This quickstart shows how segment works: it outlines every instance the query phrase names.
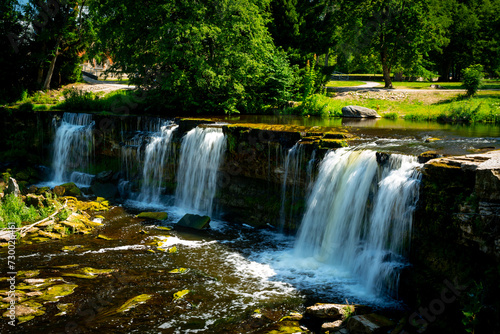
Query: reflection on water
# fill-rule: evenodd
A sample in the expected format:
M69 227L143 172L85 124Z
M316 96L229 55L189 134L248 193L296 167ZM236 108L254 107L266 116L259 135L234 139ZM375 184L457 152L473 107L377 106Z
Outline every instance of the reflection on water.
M228 116L210 117L215 121L219 122L287 125L304 127L305 132L309 129L316 131L333 131L341 129L346 129L351 133L355 135L360 139L350 143L357 145L361 144L376 150L385 150L408 154L418 154L431 150L447 155L457 155L473 153L483 149L500 149L500 127L493 124L446 124L434 122L408 121L401 119L393 120L381 118L373 119L305 117L290 115L232 115Z

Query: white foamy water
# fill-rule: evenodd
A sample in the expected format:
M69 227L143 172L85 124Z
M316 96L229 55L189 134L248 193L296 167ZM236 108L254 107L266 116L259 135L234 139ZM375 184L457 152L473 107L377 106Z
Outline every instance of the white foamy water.
M347 149L340 149L326 155L320 167L317 179L308 200L307 207L295 244L295 257L309 259L344 270L357 278L367 291L377 295L388 293L394 295L397 291L400 269L406 265L406 253L410 236L413 210L418 197L419 174L415 169L418 165L414 157L393 155L383 167L377 164L375 152L367 150L359 151Z
M221 128L205 128L197 127L188 132L184 137L182 141L177 176L177 187L175 197L175 205L180 207L211 216L213 209L213 200L215 195L217 184L218 169L224 158L224 154L226 147L226 140Z
M144 156L144 160L142 174L142 184L140 193L137 200L143 202L156 204L161 203L161 195L163 191L164 170L165 166L172 154L172 135L179 125L175 125L169 122L166 122L161 125L159 131L154 134L151 138L145 149Z
M91 157L93 150L93 131L94 123L90 114L76 113L64 113L63 118L57 128L53 145L54 149L52 166L54 175L51 182L58 184L70 181L68 173L72 170L77 169L84 170L90 165Z

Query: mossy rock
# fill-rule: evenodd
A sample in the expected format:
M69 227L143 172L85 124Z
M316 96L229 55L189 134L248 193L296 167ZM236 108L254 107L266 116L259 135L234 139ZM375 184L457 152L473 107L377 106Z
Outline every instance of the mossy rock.
M61 316L65 315L69 312L73 311L75 308L73 303L61 304L61 303L56 305L58 310L61 311L58 313L54 315L57 316Z
M19 172L20 173L15 174L15 179L19 181L29 181L30 177L31 176L27 173L23 171Z
M100 234L95 238L97 239L101 239L111 241L109 240L113 240L113 239L108 237L101 234Z
M47 302L54 302L58 300L60 298L69 295L73 293L75 288L79 286L75 284L59 284L50 287L46 290L42 296L38 297L38 298Z
M65 194L70 196L79 197L81 196L81 191L73 182L69 182L61 185L65 190Z
M75 233L79 231L81 231L88 230L88 229L85 224L82 223L78 221L74 221L70 222L71 221L62 221L61 224L72 229Z
M269 331L265 333L267 334L287 334L300 333L304 333L304 331L300 326L299 322L297 321L283 321L281 322L280 322L273 327L277 329L272 329Z
M178 226L181 226L195 229L200 230L208 228L211 220L210 217L191 214L185 214L177 223Z
M30 240L37 243L41 243L46 242L52 240L49 238L39 237L35 237Z
M155 220L166 220L168 217L168 213L164 212L142 212L135 217L140 218Z
M61 234L49 232L41 230L39 230L38 233L40 236L54 240L57 240L62 238Z
M62 269L66 269L79 267L79 264L70 264L68 265L54 266L50 268Z
M347 142L345 140L335 139L323 139L320 141L320 145L322 148L326 148L330 149L346 147L348 146Z
M139 305L147 302L152 296L153 295L147 294L142 294L128 300L114 312L119 313L121 313L126 312L133 308L137 307Z
M350 137L351 137L351 135L347 133L337 132L326 132L328 133L324 133L324 139L346 139Z
M34 301L27 301L20 304L17 304L15 310L15 315L19 323L17 324L29 321L38 316L45 314L45 309L42 304ZM11 310L7 310L3 315L3 317L9 317L10 311Z
M25 271L18 271L17 274L17 278L30 278L38 276L40 274L40 270L29 270Z
M75 245L73 246L64 246L61 250L65 252L71 252L81 248L83 248L83 246L81 245Z
M64 187L60 186L55 186L52 191L53 191L54 194L60 197L65 195L66 189Z
M427 151L422 153L418 156L418 162L421 163L425 163L433 159L443 156L435 151Z

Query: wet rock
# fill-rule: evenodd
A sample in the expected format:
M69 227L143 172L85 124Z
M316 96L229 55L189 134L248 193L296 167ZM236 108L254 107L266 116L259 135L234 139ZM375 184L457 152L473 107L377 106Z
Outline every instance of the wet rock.
M16 196L20 196L20 191L19 186L17 182L14 178L10 177L9 176L7 188L5 188L4 193L6 195L10 194L14 194Z
M358 315L350 317L347 321L347 328L351 334L372 334L385 333L391 328L395 326L395 323L391 320L379 314L372 313L370 314L362 315Z
M116 310L116 313L121 313L126 312L135 307L146 302L153 296L149 294L142 294L128 300L121 306Z
M369 307L362 305L333 304L323 303L318 303L312 306L311 306L306 309L306 315L312 317L321 319L325 319L336 320L345 319L348 314L365 314L371 312L371 310Z
M98 183L107 183L111 181L113 177L113 171L109 170L110 171L104 171L97 174L94 180Z
M73 182L69 182L69 183L62 184L61 187L65 188L65 194L71 196L77 197L81 196L81 191Z
M333 149L336 148L347 147L348 145L346 141L345 140L335 139L322 139L320 142L320 146L323 148Z
M331 322L327 322L322 324L321 328L323 329L321 330L326 330L330 331L335 332L340 330L343 323L343 321L341 320L336 320L338 321Z
M54 240L61 239L62 237L60 234L49 232L41 230L37 232L39 233L38 234L43 237L49 238Z
M301 313L295 312L290 312L289 314L281 319L279 320L282 321L286 320L295 321L301 321L303 319L303 315Z
M441 157L441 155L434 151L428 151L421 153L417 158L419 163L425 163L433 159Z
M69 312L73 311L74 307L74 304L70 303L66 303L68 304L57 304L57 307L60 312L55 315L56 316L61 316L65 315Z
M64 196L66 189L64 187L60 186L55 186L53 189L54 194L60 197L63 196Z
M119 194L117 185L107 182L109 183L99 183L97 182L92 184L90 188L95 195L99 197L107 198L108 199L112 199L116 198Z
M377 118L381 117L375 110L364 107L358 106L354 106L350 105L342 108L342 113L343 117L358 118Z
M347 133L337 132L325 132L323 138L326 139L346 139L351 137L353 136Z
M39 208L44 207L43 202L43 197L39 195L38 196L31 193L30 193L26 195L26 197L25 202L27 206L32 206L36 208Z
M378 164L383 165L389 160L390 156L390 154L389 153L381 152L376 152L376 159Z
M32 194L36 194L39 188L37 186L33 185L31 185L28 189L28 193Z
M44 195L44 197L47 193L51 193L51 189L48 187L40 187L42 188L38 188L35 193L37 195Z
M135 217L140 218L142 218L156 220L166 220L168 217L168 213L164 212L142 212Z
M211 220L210 217L206 216L201 216L193 214L186 214L178 221L177 225L181 226L195 229L200 230L207 228L209 228L209 224Z

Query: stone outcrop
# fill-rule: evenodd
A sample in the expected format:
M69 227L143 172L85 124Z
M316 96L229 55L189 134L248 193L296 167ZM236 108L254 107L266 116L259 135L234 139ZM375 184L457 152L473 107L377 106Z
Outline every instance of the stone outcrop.
M464 329L461 322L463 305L471 302L466 299L476 282L481 282L483 289L487 292L476 297L481 299L483 312L492 312L490 316L480 316L486 328L500 328L495 319L500 309L500 304L495 296L500 293L497 277L491 273L497 272L500 262L500 150L485 153L451 157L443 157L429 160L422 169L422 183L420 189L420 197L413 225L410 260L413 265L401 274L400 295L415 310L426 307L442 296L443 289L456 286L461 288L456 295L456 302L446 304L446 312L438 317L436 321L428 323L429 330L433 329L443 333L453 333Z
M7 187L4 191L4 195L13 194L16 196L20 196L20 191L19 186L14 178L10 177L9 178Z
M210 223L211 219L207 216L203 216L192 214L185 214L177 223L178 227L179 226L200 230L205 229L210 227L209 223Z
M388 329L389 329L395 326L395 323L389 319L381 315L372 313L373 314L362 315L358 315L350 317L347 322L347 327L350 334L378 334L387 333Z
M342 108L342 115L343 117L356 118L377 118L381 117L375 110L364 107L349 105L351 106L346 106Z

